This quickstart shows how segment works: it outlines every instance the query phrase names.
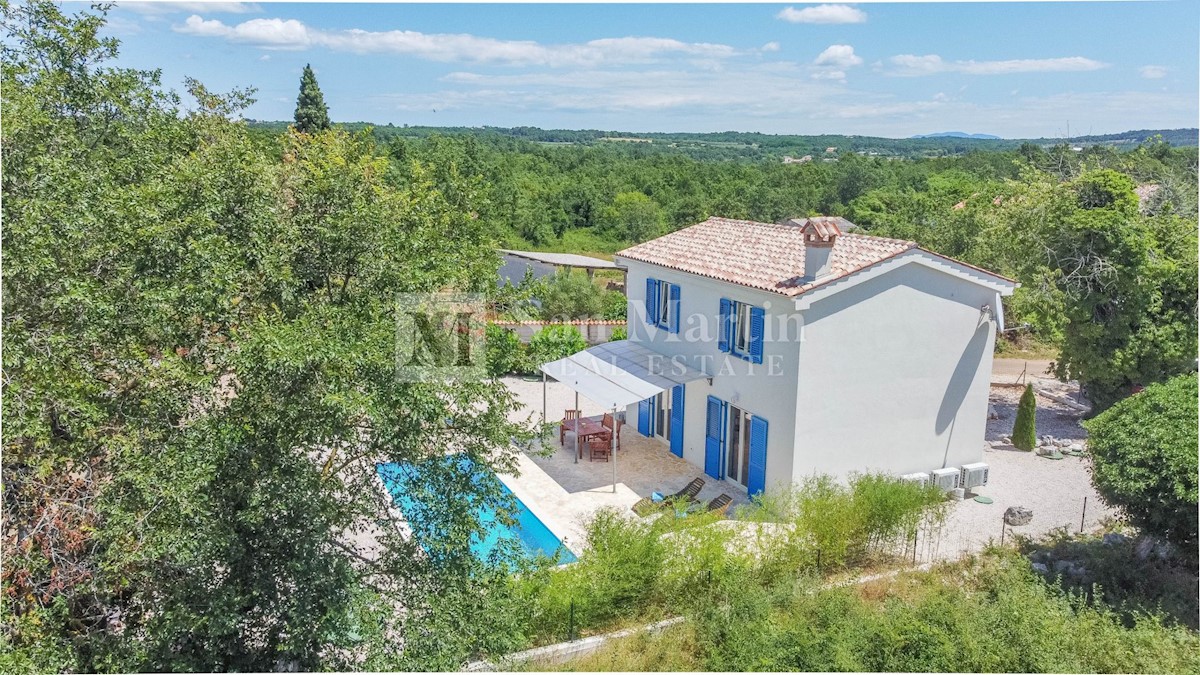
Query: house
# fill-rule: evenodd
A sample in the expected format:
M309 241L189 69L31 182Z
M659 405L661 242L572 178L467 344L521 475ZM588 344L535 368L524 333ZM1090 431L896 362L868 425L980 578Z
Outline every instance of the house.
M715 218L618 252L614 262L628 270L629 341L643 352L661 355L662 373L703 373L704 377L679 377L678 383L627 408L626 415L640 434L660 439L665 448L718 479L754 494L785 487L816 472L844 476L854 471L877 470L899 475L962 465L982 459L994 338L1003 321L1001 297L1013 293L1015 281L923 249L911 242L843 232L836 219L816 217L775 224Z

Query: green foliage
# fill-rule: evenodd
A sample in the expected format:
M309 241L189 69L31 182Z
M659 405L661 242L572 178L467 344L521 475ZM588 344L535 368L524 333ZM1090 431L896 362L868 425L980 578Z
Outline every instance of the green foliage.
M547 280L537 296L541 303L542 318L547 321L562 321L576 319L590 319L600 315L604 304L603 291L582 271L563 268Z
M1197 378L1194 374L1175 377L1165 383L1153 385L1123 400L1085 424L1089 432L1089 447L1093 464L1093 483L1107 503L1120 507L1133 525L1148 534L1166 539L1194 556L1197 543L1197 442Z
M544 328L533 335L529 344L529 358L534 366L557 360L586 349L587 344L581 332L575 326L567 325L552 325Z
M650 671L686 664L699 671L892 672L1195 672L1200 666L1200 639L1184 629L1164 627L1156 617L1140 615L1129 629L1104 607L1088 607L1080 598L1066 594L1032 575L1026 560L1010 553L990 555L978 560L857 587L819 588L810 581L786 580L766 587L739 585L712 588L699 609L688 613L688 622L656 637L639 637L611 643L585 661L592 668L613 661L632 671Z
M848 484L841 483L826 475L809 476L790 490L760 497L758 510L747 515L755 521L786 524L785 545L776 546L763 556L764 564L783 569L814 566L819 562L822 569L833 569L864 562L872 556L884 555L907 545L917 529L936 530L944 519L945 497L937 488L922 487L880 474L853 475Z
M620 341L628 339L627 329L623 326L614 328L611 334L610 338L610 342Z
M501 376L513 373L524 373L532 371L524 347L515 331L492 324L488 324L485 329L485 361L488 374L494 376Z
M600 227L602 231L619 240L633 242L639 242L651 239L661 234L664 224L664 218L659 206L644 193L631 191L616 194L611 204L602 210L600 220Z
M90 671L341 670L362 654L377 669L455 667L478 651L511 648L519 639L508 610L510 580L463 551L435 559L395 532L372 470L377 463L416 461L454 446L490 470L511 469L513 442L529 438L531 431L507 420L515 405L507 390L488 381L405 382L395 376L395 293L478 289L495 279L494 245L485 224L471 215L469 187L450 175L437 185L417 161L395 176L369 134L289 133L275 141L275 156L232 119L249 100L243 91L219 96L189 81L196 108L186 114L154 74L111 66L118 43L98 36L104 11L69 16L52 1L3 5L3 219L4 463L3 668ZM433 502L438 522L465 538L482 528L473 505L504 503L498 486L459 482ZM369 531L371 562L354 546Z
M1013 446L1018 449L1031 452L1037 445L1036 414L1037 407L1036 397L1031 384L1027 384L1018 404L1017 412L1011 437Z
M294 118L296 130L302 133L314 133L330 129L331 125L323 95L316 80L315 74L310 65L306 64L302 73L298 98Z
M602 302L603 308L601 314L601 318L608 320L618 320L623 321L627 320L628 314L628 300L625 294L617 291L606 291L603 295Z

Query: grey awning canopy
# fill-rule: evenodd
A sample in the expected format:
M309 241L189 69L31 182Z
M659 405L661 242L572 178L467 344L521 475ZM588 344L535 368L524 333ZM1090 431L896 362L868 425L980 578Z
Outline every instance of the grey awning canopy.
M677 385L708 377L705 373L641 345L626 340L601 344L559 360L542 365L539 369L548 376L567 385L572 389L606 408L621 408L653 396Z

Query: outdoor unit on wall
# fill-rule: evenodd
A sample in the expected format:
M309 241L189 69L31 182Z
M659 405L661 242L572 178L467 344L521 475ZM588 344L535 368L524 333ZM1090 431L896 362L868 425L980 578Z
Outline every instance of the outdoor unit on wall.
M930 474L934 485L946 492L959 488L960 473L959 468L946 468L933 470Z
M985 463L973 463L962 465L960 473L960 486L967 489L980 486L986 486L988 481L988 475L989 465Z
M900 480L907 483L912 483L922 487L928 486L930 482L930 474L922 472L901 475Z

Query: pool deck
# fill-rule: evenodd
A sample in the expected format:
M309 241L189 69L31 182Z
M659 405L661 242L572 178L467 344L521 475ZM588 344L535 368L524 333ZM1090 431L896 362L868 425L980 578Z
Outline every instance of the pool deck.
M585 448L584 457L575 462L573 433L568 432L561 446L556 426L551 436L517 457L518 475L500 475L501 481L557 536L576 554L581 553L585 543L586 522L600 509L609 506L636 519L631 508L638 500L655 492L667 494L680 490L694 478L704 478L705 484L697 499L704 503L723 493L733 498L735 507L749 502L747 493L738 486L704 476L701 469L672 454L664 442L639 435L637 429L626 423L620 435L621 448L616 454L616 491L613 490L613 462L591 461ZM524 405L514 418L531 415L540 420L542 401L541 383L506 377L506 383ZM564 385L552 381L547 388L547 418L553 420L561 418L563 411L573 405L573 393ZM581 396L580 408L585 416L602 415L604 411Z

